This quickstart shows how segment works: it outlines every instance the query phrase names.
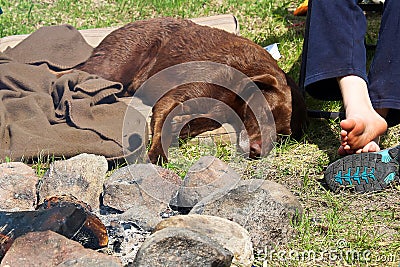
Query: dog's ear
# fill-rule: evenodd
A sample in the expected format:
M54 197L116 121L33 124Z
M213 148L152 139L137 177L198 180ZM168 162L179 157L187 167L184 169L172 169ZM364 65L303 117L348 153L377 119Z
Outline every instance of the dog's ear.
M276 77L270 74L264 74L260 75L254 76L250 78L254 83L259 84L264 84L268 86L275 87L278 85L278 81Z
M247 103L252 103L251 109L255 109L260 114L268 113L267 122L260 123L261 132L269 131L269 132L273 131L273 126L275 126L275 132L281 134L290 134L291 130L290 126L292 111L291 88L287 85L286 78L283 72L278 72L274 73L269 73L251 77L251 85L247 87L244 92L245 98L244 98ZM260 103L262 98L266 103ZM243 113L248 113L247 110ZM254 96L255 93L258 96Z
M279 99L277 99L286 89L290 95L289 87L283 89L283 84L279 82L278 78L270 74L262 74L254 76L242 80L240 85L241 89L239 90L241 98L245 100L249 99L254 97L254 94L259 95L263 94L267 101L270 105L274 106L278 103L274 103Z
M284 78L286 77L280 75L276 75L276 76L269 74L263 74L261 75L253 76L250 78L253 83L256 84L258 88L262 91L283 91L287 89L287 90L290 88L284 88L285 83Z
M238 140L238 144L241 151L253 158L266 155L269 153L276 138L276 128L273 114L271 108L273 108L277 105L275 99L277 94L274 93L279 85L278 80L273 76L269 74L263 74L261 75L253 76L243 80L241 85L243 90L240 93L241 101L244 101L240 108L241 113L240 116L245 127L244 131L240 132Z

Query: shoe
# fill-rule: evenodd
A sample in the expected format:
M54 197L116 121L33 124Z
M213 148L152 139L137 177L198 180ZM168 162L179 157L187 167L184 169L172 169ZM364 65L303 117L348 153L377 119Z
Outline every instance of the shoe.
M388 187L392 182L399 182L399 157L400 145L395 147L377 152L373 152L349 155L336 161L328 166L324 174L324 178L330 190L335 192L347 188L361 193L368 192L381 191Z

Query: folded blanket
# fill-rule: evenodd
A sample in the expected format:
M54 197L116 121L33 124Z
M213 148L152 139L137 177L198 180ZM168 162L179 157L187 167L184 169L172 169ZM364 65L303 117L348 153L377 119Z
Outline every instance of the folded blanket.
M92 47L87 44L79 32L70 25L42 27L13 48L6 49L4 53L0 53L0 161L8 157L14 160L35 158L42 154L64 157L69 157L82 153L92 153L104 156L110 160L123 158L125 156L138 156L143 154L147 139L146 120L141 114L118 99L116 95L122 91L122 84L105 80L81 71L74 71L61 77L57 78L53 71L70 69L86 60L92 52ZM133 123L124 123L124 117L128 110L129 118Z
M22 63L33 64L47 63L51 68L66 69L72 68L88 59L92 52L93 48L88 44L86 42L82 36L73 26L67 25L60 26L48 26L40 28L32 34L28 36L25 40L14 47L6 49L4 53L15 61Z

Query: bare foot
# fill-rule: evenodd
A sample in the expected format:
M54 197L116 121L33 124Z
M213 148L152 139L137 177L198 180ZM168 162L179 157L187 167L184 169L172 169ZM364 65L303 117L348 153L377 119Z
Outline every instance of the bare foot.
M341 145L347 150L353 150L357 151L360 149L364 152L375 152L380 147L376 144L379 142L378 138L386 131L387 127L386 121L376 113L370 113L369 115L365 115L365 117L361 117L361 115L356 115L345 120L340 123L342 130L340 134L341 136Z
M378 143L379 143L379 138L387 129L387 123L373 108L370 101L366 84L364 80L357 76L346 76L338 79L339 85L341 89L344 104L346 112L346 119L340 123L342 130L340 134L341 138L341 146L337 152L341 155L366 152L375 152L380 150Z
M376 152L380 151L380 148L378 144L380 142L372 141L365 146L361 149L356 150L350 149L345 149L344 146L341 145L338 150L338 154L342 156L346 156L347 155L357 153L355 154L371 152Z

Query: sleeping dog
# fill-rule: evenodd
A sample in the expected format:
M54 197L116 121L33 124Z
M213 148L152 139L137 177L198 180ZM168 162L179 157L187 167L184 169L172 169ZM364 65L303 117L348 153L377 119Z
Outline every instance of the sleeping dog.
M247 39L219 29L199 25L185 19L159 18L131 23L110 33L94 50L90 58L77 69L100 76L109 80L121 82L124 87L124 96L138 95L145 104L153 106L151 122L152 139L148 155L151 162L167 161L167 156L163 148L170 146L172 133L177 131L181 138L193 137L203 132L220 127L222 123L231 122L234 127L247 133L238 137L239 146L251 159L267 154L271 148L271 139L276 134L300 136L306 123L306 108L302 97L296 85L279 67L276 62L265 49ZM271 116L260 114L268 112Z

